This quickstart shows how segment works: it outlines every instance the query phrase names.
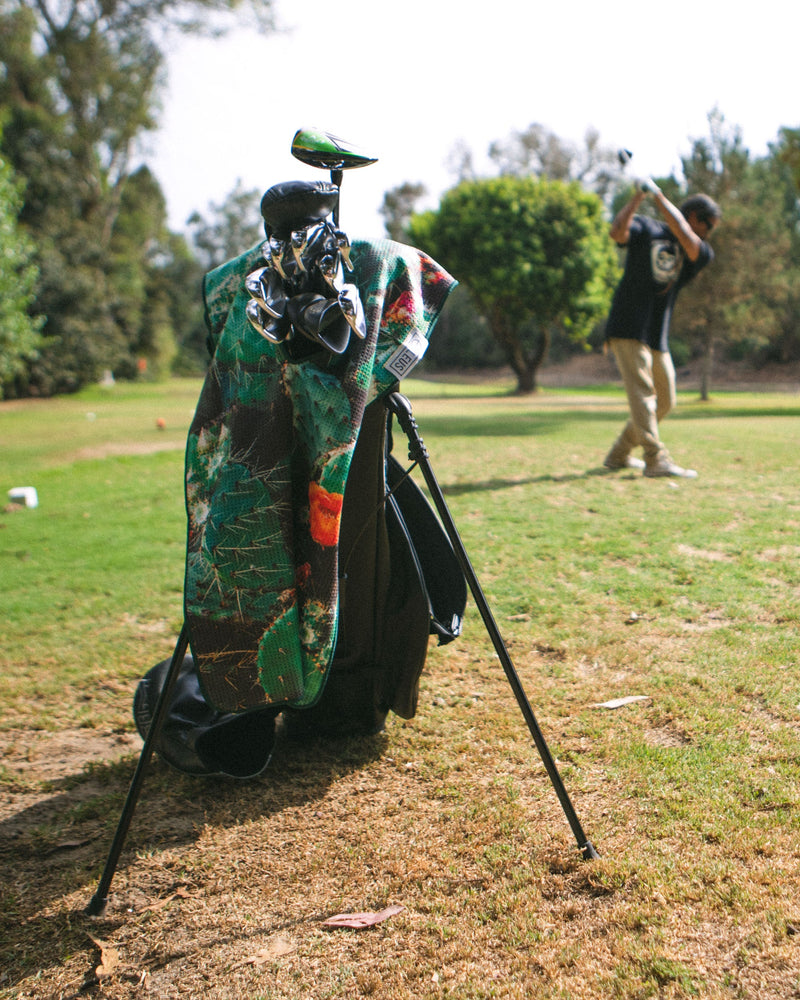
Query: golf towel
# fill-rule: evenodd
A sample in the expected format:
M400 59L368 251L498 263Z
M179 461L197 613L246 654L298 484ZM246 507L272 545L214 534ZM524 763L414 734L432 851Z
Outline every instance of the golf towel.
M263 262L260 244L205 276L204 294L212 360L188 435L185 470L188 531L184 602L191 647L205 699L220 711L239 712L267 705L301 708L313 705L322 692L336 643L338 595L338 537L344 489L365 406L394 387L422 356L434 323L456 281L423 252L391 241L353 242L351 281L357 286L366 315L367 337L353 338L341 356L320 349L296 362L286 347L261 337L245 315L249 296L243 285L245 277Z

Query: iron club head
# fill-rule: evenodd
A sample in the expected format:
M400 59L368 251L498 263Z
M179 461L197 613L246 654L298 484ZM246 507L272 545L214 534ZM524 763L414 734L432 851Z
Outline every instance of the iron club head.
M302 229L291 232L291 243L292 251L298 267L301 272L305 272L306 269L302 259L302 255L306 248L308 241L308 229Z

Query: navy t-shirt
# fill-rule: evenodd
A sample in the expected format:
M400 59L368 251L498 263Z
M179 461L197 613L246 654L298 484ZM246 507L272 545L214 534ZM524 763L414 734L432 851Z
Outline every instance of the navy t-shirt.
M636 215L631 222L624 273L614 295L606 329L606 338L636 339L655 350L667 352L669 325L673 307L678 291L698 274L713 258L713 253L706 241L702 243L698 260L690 262L666 223L644 216Z

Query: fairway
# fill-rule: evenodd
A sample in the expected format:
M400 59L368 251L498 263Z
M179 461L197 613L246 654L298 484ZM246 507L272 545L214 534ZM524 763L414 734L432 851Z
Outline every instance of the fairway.
M686 391L661 431L676 461L699 470L698 480L650 480L633 471L607 472L601 462L627 416L626 402L617 385L512 395L507 385L411 380L403 385L451 513L586 833L601 857L583 861L472 599L463 636L444 648L431 645L415 719L389 718L385 733L370 738L278 745L268 773L247 784L188 778L154 759L103 917L85 917L139 752L130 706L137 680L171 652L181 626L185 543L182 451L201 383L184 379L163 385L116 385L49 401L0 402L1 495L13 487L34 486L39 507L6 506L0 518L2 652L0 656L0 998L191 996L227 1000L320 1000L331 997L583 1000L587 998L685 998L782 1000L800 994L800 681L800 564L799 393L714 392L709 403ZM380 911L392 905L403 909L368 931L333 929L322 925L332 914ZM406 439L395 429L395 455L406 464Z

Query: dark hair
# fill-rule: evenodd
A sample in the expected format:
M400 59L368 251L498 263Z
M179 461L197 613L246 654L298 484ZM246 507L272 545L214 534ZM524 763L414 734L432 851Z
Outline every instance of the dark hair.
M721 211L716 202L707 195L701 193L692 196L685 200L680 206L680 210L683 215L688 218L689 214L694 213L699 222L705 223L711 227L721 218Z

